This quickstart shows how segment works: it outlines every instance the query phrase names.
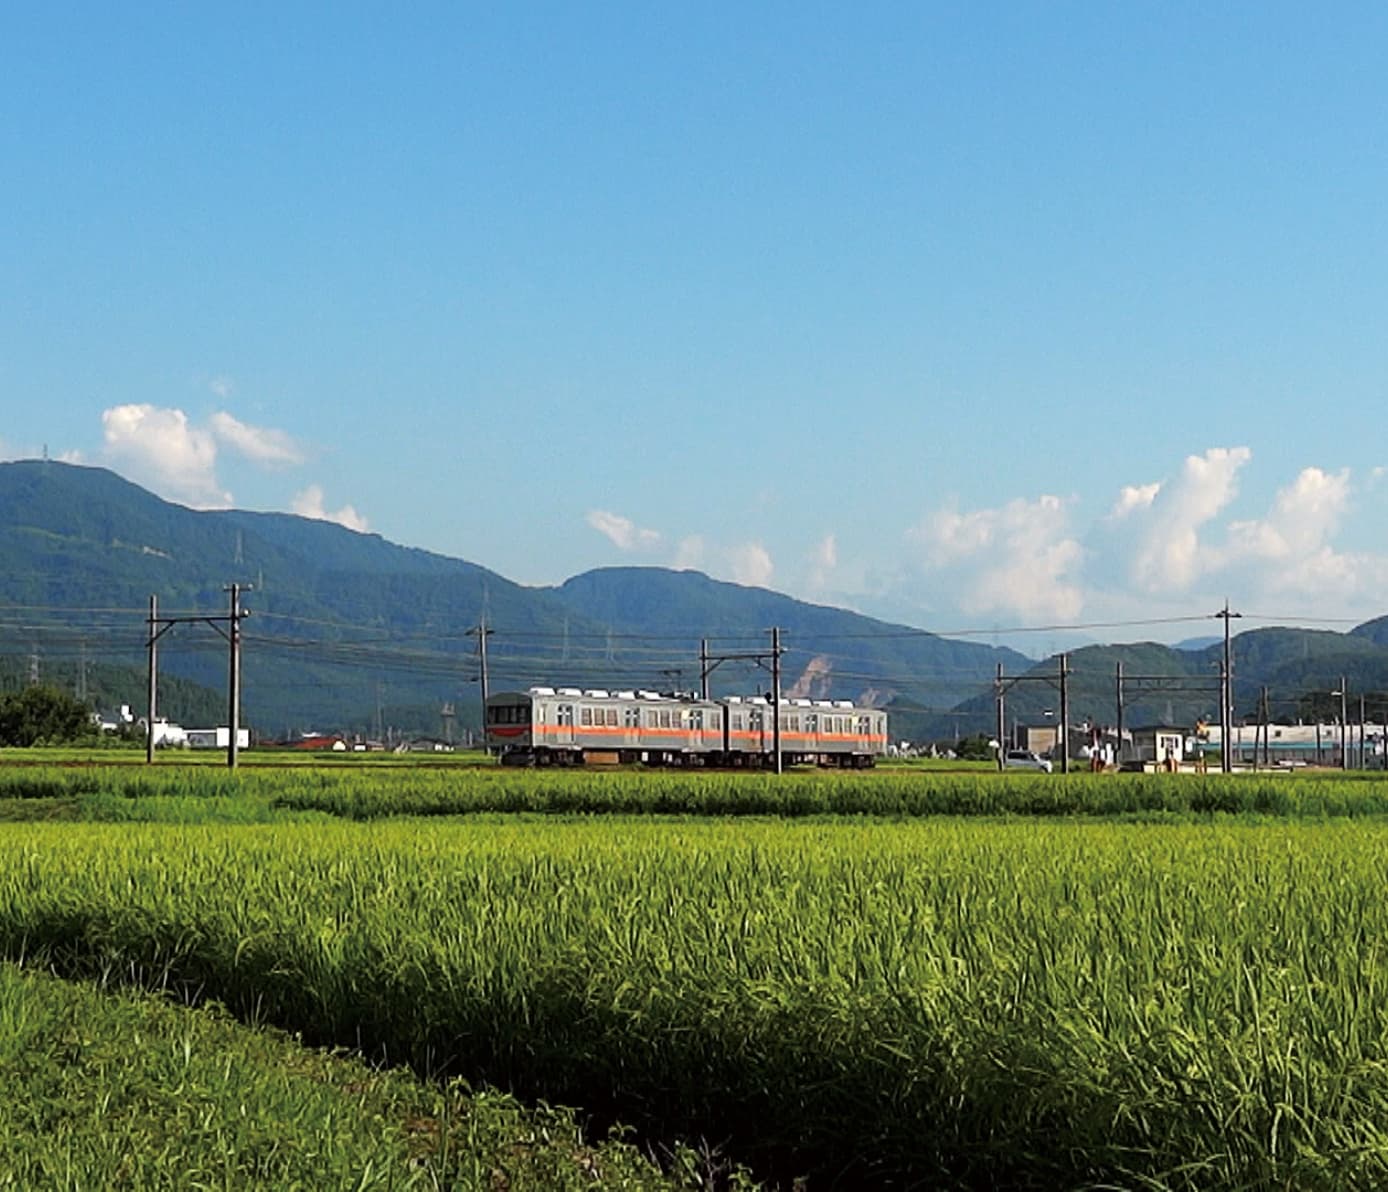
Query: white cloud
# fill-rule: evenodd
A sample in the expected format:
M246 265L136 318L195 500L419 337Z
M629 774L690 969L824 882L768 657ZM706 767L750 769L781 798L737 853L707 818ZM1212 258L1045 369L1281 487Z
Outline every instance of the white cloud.
M210 420L211 431L221 443L233 448L253 462L268 465L296 465L304 462L303 452L288 434L279 430L255 427L241 422L228 413L219 410Z
M1348 469L1331 475L1316 467L1308 467L1301 472L1292 484L1280 490L1267 517L1261 520L1234 522L1229 527L1230 550L1232 555L1282 561L1315 553L1336 530L1348 505L1350 488Z
M323 489L314 483L294 496L292 507L293 513L303 517L331 522L357 532L366 532L369 528L368 521L349 504L334 512L325 510Z
M815 545L810 554L810 588L816 590L824 588L838 566L838 554L836 534L829 533Z
M589 526L605 536L623 551L644 550L652 548L660 543L662 536L658 531L638 527L632 520L621 515L603 510L593 510L588 513L585 520Z
M769 585L774 571L774 564L771 555L760 542L747 542L728 551L728 566L734 582L748 586L765 587Z
M217 442L212 432L192 426L182 410L158 408L149 404L127 404L106 409L102 415L105 455L124 466L131 478L175 499L200 507L225 507L231 504L231 495L220 487L216 477Z
M213 414L206 427L195 425L182 409L157 407L147 402L110 407L102 413L105 457L133 479L166 496L199 507L229 507L232 495L223 489L217 477L218 448L224 446L261 466L282 466L303 463L303 453L286 432L247 425L224 411Z
M1048 494L1032 501L1019 498L997 508L961 512L952 506L933 512L906 533L907 539L919 548L918 566L927 580L950 588L957 608L970 613L1010 613L1026 618L1070 618L1080 614L1085 596L1074 575L1083 560L1084 550L1068 531L1068 501Z
M1336 552L1330 544L1350 506L1351 484L1349 469L1330 474L1317 467L1307 467L1290 484L1279 491L1268 514L1263 519L1234 522L1229 527L1225 564L1245 571L1245 582L1272 592L1286 592L1312 596L1331 590L1342 595L1380 584L1386 568L1383 557Z
M1113 519L1122 519L1137 511L1150 508L1162 486L1160 481L1148 484L1124 486L1109 516Z
M691 535L681 540L678 545L674 559L671 565L673 569L679 570L698 569L703 565L706 550L705 541L701 535Z
M209 390L219 398L226 401L234 391L235 386L231 378L224 376L218 376L211 379L208 383Z
M1220 565L1219 553L1201 543L1200 530L1226 508L1236 495L1238 473L1252 457L1247 447L1211 448L1202 455L1187 456L1180 474L1172 481L1160 484L1145 506L1130 499L1125 517L1134 521L1135 547L1128 570L1131 581L1147 592L1188 590L1202 575Z

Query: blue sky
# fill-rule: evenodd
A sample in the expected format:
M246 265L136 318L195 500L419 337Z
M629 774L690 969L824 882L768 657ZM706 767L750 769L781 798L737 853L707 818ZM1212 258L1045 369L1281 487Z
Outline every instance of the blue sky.
M110 467L173 500L322 515L543 584L611 563L687 566L943 631L1180 617L1234 606L1278 621L1388 614L1388 547L1382 532L1388 454L1388 110L1388 8L1370 4L616 5L10 6L0 17L0 457L51 455ZM1154 626L1086 636L1173 638L1192 628Z

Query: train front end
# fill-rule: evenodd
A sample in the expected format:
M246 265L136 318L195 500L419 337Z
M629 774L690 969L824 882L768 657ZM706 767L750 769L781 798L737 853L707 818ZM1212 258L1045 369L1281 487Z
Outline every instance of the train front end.
M531 692L503 692L488 696L485 707L485 743L489 751L500 758L503 764L527 765L532 763L535 755L535 698Z

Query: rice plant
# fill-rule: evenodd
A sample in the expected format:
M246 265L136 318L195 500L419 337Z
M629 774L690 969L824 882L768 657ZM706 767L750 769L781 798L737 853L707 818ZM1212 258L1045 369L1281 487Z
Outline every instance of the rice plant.
M829 1184L905 1182L1030 1187L1115 1183L1156 1187L1377 1187L1388 1179L1388 908L1381 897L1388 827L1372 820L1142 824L1031 819L654 819L479 816L467 821L311 822L250 825L13 825L0 839L0 951L59 969L221 1000L241 1017L269 1022L435 1076L458 1075L637 1126L646 1139L710 1140L770 1176L809 1174Z

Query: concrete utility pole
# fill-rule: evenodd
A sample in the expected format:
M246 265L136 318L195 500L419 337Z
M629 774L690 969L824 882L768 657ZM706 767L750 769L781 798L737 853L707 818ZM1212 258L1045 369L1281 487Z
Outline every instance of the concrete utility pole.
M165 630L158 628L159 622L157 612L157 595L151 594L149 602L149 632L147 644L148 663L147 724L147 739L146 758L147 764L153 764L155 747L154 730L157 707L157 639Z
M783 773L783 764L781 742L781 691L780 660L782 651L780 643L780 628L774 626L771 630L772 646L773 701L773 736L774 770L777 775Z
M478 640L481 704L482 712L482 731L484 743L486 739L486 710L489 693L489 681L487 651L487 639L494 631L487 627L485 610L478 625L466 631L466 636L475 636Z
M1332 693L1340 696L1340 731L1341 769L1346 771L1349 767L1348 760L1347 733L1347 684L1346 677L1342 674L1338 692Z
M1007 748L1007 743L1005 739L1005 699L1006 687L1004 681L1004 674L1003 665L1000 661L996 666L995 689L997 723L995 728L998 742L997 759L997 767L1000 773L1005 769L1005 756Z
M229 585L230 603L228 619L229 665L228 704L229 734L227 762L229 768L236 769L239 759L239 743L241 688L241 640L240 621L247 614L240 606L241 585L234 582Z
M1223 652L1221 674L1221 766L1223 773L1231 773L1233 753L1231 740L1233 708L1233 665L1230 626L1231 619L1242 617L1241 613L1231 612L1227 598L1224 607L1213 616L1222 619L1224 623Z
M1062 773L1068 773L1069 765L1069 737L1068 733L1069 713L1068 688L1068 653L1061 653L1059 661L1060 762Z

